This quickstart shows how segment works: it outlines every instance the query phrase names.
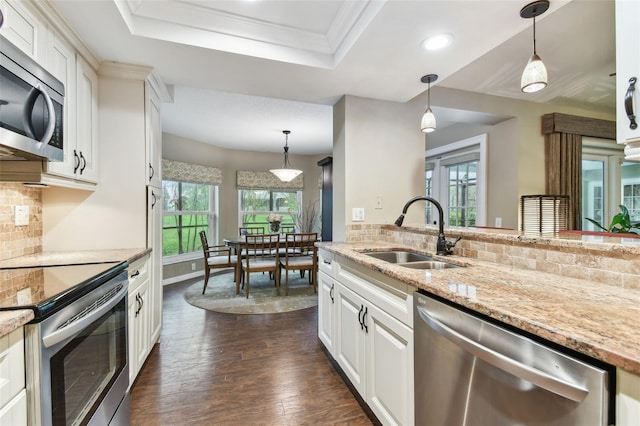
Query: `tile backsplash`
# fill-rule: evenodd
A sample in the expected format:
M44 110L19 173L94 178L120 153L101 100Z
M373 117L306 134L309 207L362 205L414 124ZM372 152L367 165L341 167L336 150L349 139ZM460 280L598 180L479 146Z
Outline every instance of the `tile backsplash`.
M41 252L43 227L42 216L42 189L29 187L19 183L0 183L0 260ZM15 226L15 206L27 206L29 210L29 224L24 226Z

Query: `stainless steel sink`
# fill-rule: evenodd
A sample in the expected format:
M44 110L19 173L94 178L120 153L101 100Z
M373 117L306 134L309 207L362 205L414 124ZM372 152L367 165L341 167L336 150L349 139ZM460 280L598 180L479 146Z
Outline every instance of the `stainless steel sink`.
M421 262L434 260L430 256L415 252L402 250L395 250L393 251L376 252L364 253L367 255L390 263L394 263L398 264L402 263Z
M407 250L392 250L390 251L375 252L363 253L369 256L404 267L416 269L438 269L457 268L461 266L446 262L435 260L431 256Z
M400 266L416 269L437 269L458 268L462 266L445 262L432 260L433 261L423 261L408 263L400 264Z

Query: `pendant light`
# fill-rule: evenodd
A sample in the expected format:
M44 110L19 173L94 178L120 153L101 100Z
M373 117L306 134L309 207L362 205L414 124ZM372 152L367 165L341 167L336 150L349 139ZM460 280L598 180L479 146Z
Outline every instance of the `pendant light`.
M421 121L421 128L422 132L427 133L433 132L436 128L436 120L434 115L430 107L430 87L431 83L437 80L438 76L435 74L429 74L422 77L421 80L422 83L428 83L428 89L427 91L428 95L428 102L427 107Z
M549 4L549 0L537 0L523 7L520 12L520 16L525 19L533 18L533 53L524 70L521 79L521 90L526 93L531 93L536 92L546 87L548 79L546 67L536 52L536 43L535 18L548 10Z
M284 158L284 164L283 168L270 170L271 173L278 177L281 181L286 182L290 182L303 172L300 170L290 168L288 157L288 135L291 133L290 130L284 130L281 132L285 135Z

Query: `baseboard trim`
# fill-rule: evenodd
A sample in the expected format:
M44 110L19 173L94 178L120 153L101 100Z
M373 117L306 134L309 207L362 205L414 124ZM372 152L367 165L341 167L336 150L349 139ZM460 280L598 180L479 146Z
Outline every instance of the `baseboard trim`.
M196 278L204 277L204 271L197 271L191 273L178 276L165 279L164 278L162 282L163 286L164 286L191 279Z

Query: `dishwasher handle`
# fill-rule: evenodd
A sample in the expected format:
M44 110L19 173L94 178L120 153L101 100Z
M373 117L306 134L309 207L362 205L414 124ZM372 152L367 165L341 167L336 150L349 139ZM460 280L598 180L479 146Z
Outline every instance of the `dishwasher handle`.
M485 346L463 335L434 318L430 314L424 307L415 307L423 321L436 332L466 351L498 368L515 376L563 397L579 403L586 398L588 391L576 385L527 365Z

